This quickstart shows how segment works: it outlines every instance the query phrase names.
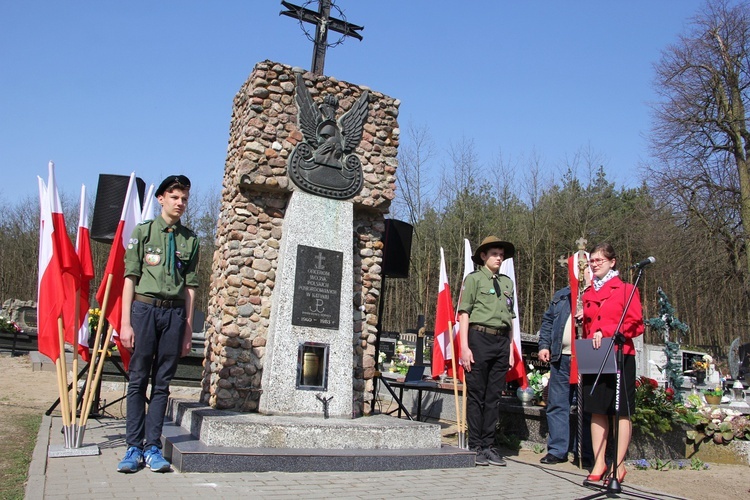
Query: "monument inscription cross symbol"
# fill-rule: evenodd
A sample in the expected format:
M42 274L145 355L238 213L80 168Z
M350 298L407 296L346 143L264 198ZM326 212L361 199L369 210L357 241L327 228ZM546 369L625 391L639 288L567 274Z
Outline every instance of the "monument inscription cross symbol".
M325 267L322 262L326 260L327 259L323 256L322 252L319 252L315 259L317 261L315 267L317 269L324 269Z
M285 15L316 26L316 31L314 41L314 47L311 71L317 75L323 75L326 50L329 46L328 41L328 30L334 31L346 36L354 37L361 41L363 37L357 32L365 27L352 24L340 19L330 17L331 6L335 6L331 0L318 0L318 12L282 0L281 4L288 10L280 12L280 15ZM312 2L307 2L306 5Z

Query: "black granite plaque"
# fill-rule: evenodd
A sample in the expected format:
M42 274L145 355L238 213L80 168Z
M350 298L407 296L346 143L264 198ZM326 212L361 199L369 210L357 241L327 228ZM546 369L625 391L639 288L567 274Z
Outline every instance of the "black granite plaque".
M299 245L297 252L297 263L295 278L295 291L293 301L292 325L305 326L328 329L338 329L340 316L340 300L343 262L343 253L309 246Z

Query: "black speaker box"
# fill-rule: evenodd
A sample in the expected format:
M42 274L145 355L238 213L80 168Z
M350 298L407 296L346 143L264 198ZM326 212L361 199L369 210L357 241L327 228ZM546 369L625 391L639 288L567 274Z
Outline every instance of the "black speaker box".
M104 243L112 243L121 216L130 177L121 175L100 174L97 189L93 215L90 231L90 235L93 240ZM136 187L142 207L145 191L145 182L136 176Z
M385 219L385 225L383 270L385 276L397 278L408 278L413 230L413 226L405 222L393 219Z

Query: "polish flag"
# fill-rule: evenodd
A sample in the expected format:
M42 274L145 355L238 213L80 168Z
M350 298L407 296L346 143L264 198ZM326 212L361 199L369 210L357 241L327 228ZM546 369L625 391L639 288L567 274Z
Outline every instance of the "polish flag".
M124 259L126 247L134 229L142 220L142 212L136 186L136 175L132 172L130 179L121 215L100 286L97 292L96 298L109 323L115 331L114 340L118 347L125 370L128 369L131 353L121 345L117 332L121 331L122 317L122 296L124 281L125 264ZM107 303L103 303L107 282L111 274L112 278Z
M517 289L516 282L513 258L503 260L498 273L509 276L513 283L513 310L515 317L512 322L513 336L513 340L511 347L513 350L514 364L510 368L506 376L506 381L510 382L515 380L519 381L520 386L524 389L528 387L528 382L525 365L522 356L520 329L520 323L518 309Z
M88 201L86 197L86 187L82 184L78 230L76 242L76 251L80 263L81 273L79 295L80 293L79 306L80 327L78 330L78 352L83 359L88 362L90 359L90 354L88 344L90 335L88 310L90 306L89 298L90 292L90 283L94 276L94 267L90 242L89 223L89 208Z
M455 319L455 314L452 302L451 294L446 271L443 248L441 246L440 253L440 276L434 333L434 343L431 362L432 372L432 377L436 378L443 374L451 364L450 362L455 355L455 360L459 358L458 352L459 344L454 337L453 346L453 353L451 353L451 336L455 335L455 331L451 324ZM459 379L462 380L463 370L459 368ZM449 369L449 374L453 371Z
M62 313L64 302L64 287L59 259L54 253L53 230L54 232L48 189L42 178L38 177L40 204L40 237L38 267L38 302L37 307L38 337L38 350L53 361L58 359L60 355L60 346L58 332L58 319Z
M576 339L576 334L575 330L576 326L575 316L578 308L578 303L579 291L582 295L583 291L580 289L579 282L580 277L579 262L580 259L585 259L586 263L586 267L585 271L591 279L591 271L588 262L590 257L589 253L582 250L580 250L568 258L568 267L569 283L571 290L571 323L573 328L572 337ZM578 367L574 340L571 344L571 357L570 376L569 380L571 384L578 384Z
M65 307L68 300L74 301L80 282L80 264L67 232L55 180L54 163L49 161L49 174L47 186L40 180L40 203L42 215L40 227L39 282L38 299L42 305L37 308L45 318L38 320L39 328L39 350L54 361L60 356L58 318L63 315L64 325L72 323L72 314L66 314L66 309L73 314L74 307Z
M81 267L78 256L67 232L67 227L65 223L60 200L56 185L54 170L54 165L51 161L47 188L50 199L54 230L53 234L54 246L54 252L59 256L65 290L64 291L63 321L65 333L65 341L71 344L73 343L73 333L79 326L75 324L76 314L76 299L79 293L81 281Z

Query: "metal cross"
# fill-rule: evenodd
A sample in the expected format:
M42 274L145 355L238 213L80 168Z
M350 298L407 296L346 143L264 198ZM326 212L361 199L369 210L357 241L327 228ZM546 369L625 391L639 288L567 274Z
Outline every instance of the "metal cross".
M354 37L361 41L363 37L357 31L364 29L364 27L355 25L342 20L330 17L330 11L333 0L318 0L319 7L317 12L282 0L281 3L287 10L280 12L280 15L285 15L316 26L316 32L314 42L314 47L311 71L317 75L323 75L326 49L329 47L327 40L329 30L335 31L344 35Z

